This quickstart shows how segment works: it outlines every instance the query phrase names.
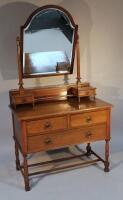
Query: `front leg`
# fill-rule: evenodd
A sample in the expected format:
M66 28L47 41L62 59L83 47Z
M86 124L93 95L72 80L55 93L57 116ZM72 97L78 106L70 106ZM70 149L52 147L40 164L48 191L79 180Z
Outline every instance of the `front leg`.
M17 144L15 140L15 150L16 164L16 170L20 170L20 166L19 153L18 145Z
M109 172L109 140L106 140L105 147L105 161L104 166L105 166L104 170L105 172Z
M24 155L24 177L25 187L25 191L30 191L29 181L28 170L27 157L28 156Z

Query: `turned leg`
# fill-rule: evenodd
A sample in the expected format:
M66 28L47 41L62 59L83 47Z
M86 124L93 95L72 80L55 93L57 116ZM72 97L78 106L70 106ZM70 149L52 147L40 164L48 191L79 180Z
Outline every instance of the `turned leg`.
M24 166L24 178L25 186L25 190L28 191L30 190L29 182L28 171L27 158L27 156L24 156L24 164L23 162Z
M19 150L17 145L15 141L15 150L16 164L16 170L20 170L20 165L19 154Z
M105 166L104 170L105 172L109 172L109 140L106 140L105 147L105 161L104 166Z
M88 156L92 155L91 154L91 146L89 142L86 147L87 155Z

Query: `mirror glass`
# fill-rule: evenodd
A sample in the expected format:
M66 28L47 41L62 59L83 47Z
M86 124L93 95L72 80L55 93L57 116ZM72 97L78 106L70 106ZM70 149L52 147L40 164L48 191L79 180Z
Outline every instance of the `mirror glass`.
M73 68L71 64L72 64L73 49L74 39L74 35L75 29L72 25L70 20L66 14L62 11L56 8L48 8L43 10L42 10L37 13L32 17L30 22L28 24L23 30L23 77L27 77L44 76L62 74L67 74L72 73Z

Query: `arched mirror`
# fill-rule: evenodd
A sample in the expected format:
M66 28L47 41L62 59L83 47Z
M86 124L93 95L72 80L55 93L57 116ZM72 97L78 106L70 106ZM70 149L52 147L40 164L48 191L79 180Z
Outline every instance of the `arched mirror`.
M72 97L78 97L80 103L80 97L91 96L95 97L96 92L95 88L91 87L89 83L81 83L80 68L80 52L79 48L78 27L75 23L70 13L62 7L54 5L48 5L39 8L30 15L25 24L21 28L21 32L20 37L17 37L17 57L18 61L19 81L19 91L14 91L16 92L10 94L12 104L16 109L16 105L23 104L27 104L31 103L34 107L35 102L45 101L62 100ZM60 85L55 85L44 87L27 88L27 89L22 86L24 85L23 78L34 78L46 76L53 76L64 75L66 79L67 75L73 73L74 59L76 53L76 65L77 79L76 83L69 84L65 79L64 84Z
M21 69L22 77L27 78L47 76L69 74L73 73L74 58L75 52L75 46L77 38L77 26L74 22L71 15L64 9L58 6L49 6L49 5L40 8L33 12L26 22L24 26L21 27L21 39L22 43L21 54Z

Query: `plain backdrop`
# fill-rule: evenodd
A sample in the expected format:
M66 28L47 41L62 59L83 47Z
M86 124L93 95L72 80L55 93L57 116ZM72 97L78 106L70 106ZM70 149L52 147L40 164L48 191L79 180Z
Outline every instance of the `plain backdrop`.
M50 200L87 199L122 199L123 189L123 138L122 134L123 126L123 19L123 0L48 0L27 0L23 1L15 0L0 0L0 200L13 199L35 199L33 198ZM72 14L75 21L79 26L79 31L81 55L81 71L82 81L88 81L97 88L97 97L107 101L113 104L111 123L111 157L111 172L107 175L97 167L93 166L44 177L36 183L31 192L25 193L23 189L23 180L20 174L15 170L14 157L14 144L12 138L12 127L11 114L8 107L9 103L9 98L8 91L18 87L18 78L16 52L16 38L19 34L20 28L24 23L29 14L39 6L45 5L46 4L58 4L67 9ZM25 87L31 86L48 85L62 83L64 78L54 77L56 78L49 78L31 79L25 80ZM104 143L93 144L93 148L102 155L104 155L103 147ZM69 76L70 82L76 82L75 75L76 70L74 70L74 74Z

